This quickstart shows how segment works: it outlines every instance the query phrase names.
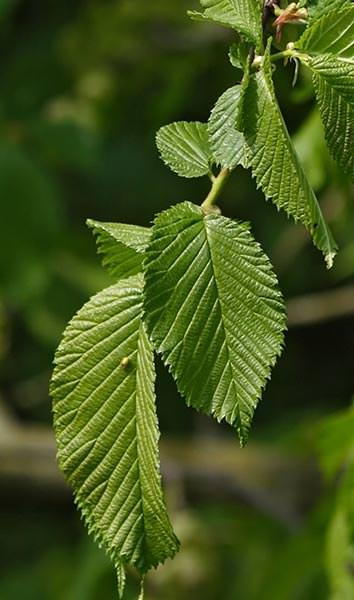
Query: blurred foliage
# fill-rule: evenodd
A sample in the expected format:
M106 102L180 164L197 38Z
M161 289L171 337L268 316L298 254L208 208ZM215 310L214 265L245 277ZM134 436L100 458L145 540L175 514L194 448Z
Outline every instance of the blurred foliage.
M330 518L327 536L326 551L327 567L330 583L332 600L348 600L354 597L354 439L353 435L354 415L354 408L351 409L327 418L321 425L319 429L318 447L321 464L327 479L336 481L336 487L333 512Z
M30 3L20 0L0 0L2 91L0 99L0 193L1 203L0 272L0 350L1 398L20 421L49 424L51 417L47 386L53 353L66 322L89 296L110 281L99 266L91 233L85 227L86 218L148 225L156 212L182 200L202 201L207 190L205 182L179 180L160 163L153 143L156 129L173 120L205 120L219 94L241 77L226 57L233 35L221 28L189 22L184 10L198 7L195 0L157 0L147 6L143 0L88 0ZM180 555L148 578L147 600L171 600L195 598L234 600L346 600L353 597L353 411L327 419L321 430L316 423L330 412L344 408L353 392L354 317L288 332L286 349L257 414L252 437L280 450L313 457L317 448L326 477L321 493L295 532L247 506L206 502L176 507L174 520L183 545ZM335 167L324 146L322 126L313 106L313 92L308 73L302 70L296 87L292 87L294 65L279 66L275 76L280 101L302 161L330 221L341 250L334 269L327 272L305 233L264 201L247 171L237 170L224 193L223 210L229 216L251 221L254 232L272 258L286 297L338 287L354 281L353 187ZM4 499L0 516L1 546L5 550L0 581L0 598L15 600L99 600L114 597L115 580L107 561L86 537L73 507L58 505L47 499L45 491L40 506L27 498ZM162 372L159 385L159 414L164 435L196 436L207 433L210 423L184 408L167 373ZM136 598L137 590L132 575L127 598Z

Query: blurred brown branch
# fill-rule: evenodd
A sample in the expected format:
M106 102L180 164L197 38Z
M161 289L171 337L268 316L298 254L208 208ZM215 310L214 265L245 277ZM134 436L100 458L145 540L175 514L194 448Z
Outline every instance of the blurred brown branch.
M338 318L354 314L354 285L348 285L348 286L329 291L311 294L288 300L287 305L288 318L289 326L307 325Z
M161 444L162 468L167 490L179 488L179 498L187 498L188 505L197 500L215 500L228 503L241 502L275 519L291 530L298 526L306 509L316 498L320 485L320 478L316 468L311 462L271 450L266 446L251 445L241 450L234 439L205 437L181 440L166 440ZM48 427L18 424L0 405L0 478L3 499L20 501L23 496L26 502L31 496L35 502L54 502L58 504L68 504L71 500L71 493L56 464L55 457L55 443L52 431Z

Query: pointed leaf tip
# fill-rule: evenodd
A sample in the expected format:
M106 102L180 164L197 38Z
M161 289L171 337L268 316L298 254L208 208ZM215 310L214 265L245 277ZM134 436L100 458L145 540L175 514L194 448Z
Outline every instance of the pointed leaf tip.
M253 175L266 197L272 199L278 209L282 208L297 221L303 224L308 230L316 247L322 251L327 264L331 264L336 253L337 247L330 230L323 215L317 199L308 181L298 157L283 118L276 98L272 76L272 67L268 48L262 66L258 72L250 75L247 91L247 110L243 114L244 133L250 157L250 164Z

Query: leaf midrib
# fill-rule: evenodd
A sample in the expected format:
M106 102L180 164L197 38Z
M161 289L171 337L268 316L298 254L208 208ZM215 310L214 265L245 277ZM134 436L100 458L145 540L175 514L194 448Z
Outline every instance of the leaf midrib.
M212 273L216 290L217 300L219 306L223 331L226 344L226 348L228 359L227 363L231 372L231 378L236 400L235 405L236 409L233 414L237 413L241 442L243 437L243 424L241 415L240 402L235 382L236 379L232 359L231 361L230 350L229 337L227 332L227 328L225 324L225 318L223 312L222 300L221 300L219 288L217 281L217 276L215 266L215 262L213 258L212 246L210 242L208 234L207 221L209 220L208 216L203 218L202 222L205 233L210 260Z

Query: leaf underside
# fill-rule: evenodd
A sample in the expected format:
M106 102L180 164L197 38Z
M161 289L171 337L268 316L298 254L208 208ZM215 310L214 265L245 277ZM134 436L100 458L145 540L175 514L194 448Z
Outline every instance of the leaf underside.
M139 276L121 282L97 294L77 313L68 326L56 355L51 390L54 403L54 420L58 449L58 461L74 491L76 500L90 531L105 548L117 568L120 586L124 585L121 570L122 564L130 564L143 572L174 555L178 549L178 543L173 533L165 508L160 482L158 455L158 427L155 409L153 352L141 319L143 278Z
M162 159L172 170L180 176L189 178L200 177L208 174L211 166L211 153L207 129L207 124L198 122L189 122L181 121L163 127L157 132L156 139L156 143Z
M269 261L251 235L247 225L211 214L205 216L201 208L189 203L182 203L160 214L155 221L145 263L145 292L144 317L155 347L162 355L188 404L236 427L242 444L246 441L254 411L272 367L281 351L285 321L283 302Z
M269 53L266 53L263 68L255 74L251 75L246 92L248 109L244 115L245 138L249 149L251 168L258 185L267 197L271 199L279 209L283 209L297 221L301 222L308 230L312 236L314 243L324 254L328 267L332 266L337 247L327 226L315 195L307 179L297 156L279 108L275 94L269 57Z
M211 147L215 161L223 168L234 169L237 165L241 165L246 168L248 165L247 148L243 134L239 132L235 129L235 125L241 92L241 86L237 85L225 91L218 100L210 115L208 126Z
M189 11L191 18L201 18L212 22L216 22L224 26L233 28L255 44L259 48L262 43L262 15L261 4L259 0L200 0L201 7L205 10L202 14L196 11Z
M142 268L143 253L149 240L150 234L150 230L147 228L131 225L115 223L105 223L96 221L89 219L86 224L92 229L97 238L98 253L102 255L102 264L116 281L117 280L135 275L141 272Z

